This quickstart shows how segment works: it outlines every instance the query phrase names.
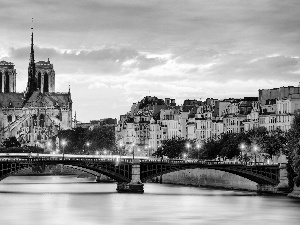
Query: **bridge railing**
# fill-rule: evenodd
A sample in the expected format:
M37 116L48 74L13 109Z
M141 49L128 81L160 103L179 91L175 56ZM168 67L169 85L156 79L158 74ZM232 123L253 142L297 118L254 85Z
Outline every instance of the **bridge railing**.
M42 157L38 156L32 157L2 157L4 156L0 157L0 162L38 162L45 161L49 162L50 161L61 162L76 161L95 162L109 162L122 163L120 162L127 163L131 163L132 161L132 159L124 158L125 159L115 158L81 158L77 157L79 158L72 157L74 158L52 157Z
M180 159L149 159L147 160L145 159L140 161L147 163L154 163L181 164L196 164L215 165L238 165L251 166L270 165L278 165L278 163L267 162L253 162L235 161L228 161L210 160L200 160L186 159L188 160Z
M30 162L53 161L58 162L62 161L66 162L71 161L99 162L103 162L126 163L132 163L132 158L111 157L111 158L105 157L107 158L93 157L77 157L74 155L71 157L67 157L48 155L44 154L26 155L19 156L15 155L0 154L0 162ZM140 161L146 163L181 164L192 164L215 165L239 165L250 166L271 165L278 165L278 163L252 162L236 161L238 160L232 161L206 160L183 159L140 159Z

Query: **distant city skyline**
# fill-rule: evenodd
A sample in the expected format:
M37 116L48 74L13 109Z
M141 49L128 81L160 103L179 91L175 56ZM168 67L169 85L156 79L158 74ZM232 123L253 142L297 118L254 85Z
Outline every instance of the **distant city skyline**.
M176 99L176 104L182 104L185 99L228 98L258 97L258 90L286 86L298 86L300 76L300 26L300 2L296 0L277 1L259 0L248 1L238 0L229 1L215 0L186 0L145 1L131 0L126 1L118 0L57 1L45 1L16 0L1 3L0 14L0 59L14 63L17 71L17 92L24 92L26 87L30 48L31 18L34 17L34 35L35 61L50 59L56 73L56 92L67 92L70 83L73 103L73 114L77 111L77 120L84 122L105 118L117 118L129 111L132 103L139 101L145 96L155 96L162 99L169 98Z

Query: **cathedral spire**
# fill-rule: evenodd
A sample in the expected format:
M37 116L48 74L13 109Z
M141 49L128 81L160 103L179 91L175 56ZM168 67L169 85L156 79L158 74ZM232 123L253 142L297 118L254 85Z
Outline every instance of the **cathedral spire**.
M33 17L32 19L32 24L31 31L32 29L31 40L31 48L30 57L30 61L29 65L35 67L34 56L34 50L33 45L34 47L33 40Z
M31 47L29 63L28 72L28 80L26 94L26 99L28 100L30 96L31 96L34 91L37 91L37 85L36 72L34 56L33 32L34 31L32 31L31 38ZM33 30L33 25L31 29L31 30ZM32 24L33 22L33 17L32 19Z

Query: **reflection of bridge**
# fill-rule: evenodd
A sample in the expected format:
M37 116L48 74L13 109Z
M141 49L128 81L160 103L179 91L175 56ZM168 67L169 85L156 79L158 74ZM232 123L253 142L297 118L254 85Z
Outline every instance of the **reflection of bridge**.
M76 157L68 158L38 156L36 157L10 157L12 158L4 157L0 158L0 180L5 178L18 171L37 166L42 166L60 164L69 166L83 170L92 171L96 173L105 175L113 179L118 182L118 191L129 191L137 187L136 192L143 192L143 183L150 179L167 173L188 169L202 168L220 170L241 176L255 182L259 185L268 185L275 186L279 184L281 180L281 169L279 165L245 165L241 163L233 162L207 161L189 161L167 160L153 160L125 159L115 158L111 159L107 158L74 158Z

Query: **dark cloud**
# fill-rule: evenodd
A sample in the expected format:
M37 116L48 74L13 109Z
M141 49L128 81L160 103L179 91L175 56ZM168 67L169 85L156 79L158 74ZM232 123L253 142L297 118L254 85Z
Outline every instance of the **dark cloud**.
M244 55L238 54L224 57L215 65L211 67L206 74L207 76L201 77L207 80L213 80L217 82L227 82L233 80L239 80L243 81L252 80L262 80L291 81L295 81L299 80L300 66L298 57L296 58L285 56L265 57L254 59L249 55Z
M122 80L122 84L133 83L128 90L128 97L144 94L146 89L153 89L162 96L172 95L189 97L203 95L203 90L213 93L216 86L218 93L223 86L222 92L239 93L246 89L247 93L256 93L257 87L255 83L270 84L270 88L290 83L290 85L299 80L299 59L300 45L300 0L275 1L263 0L244 1L240 0L186 0L153 0L149 1L131 0L88 0L84 1L64 0L41 1L25 0L15 0L13 1L2 1L0 9L0 54L10 56L4 59L15 63L19 78L26 81L28 61L30 49L21 46L29 46L31 30L31 17L35 19L34 26L36 61L50 59L54 66L57 76L73 74L95 79L103 79L112 75L114 79ZM86 90L78 88L80 97ZM7 46L14 46L10 50ZM60 49L71 49L66 51ZM250 89L248 83L252 84Z
M123 63L129 60L133 60L134 63L130 64L131 69L147 70L153 67L161 65L167 62L167 60L159 58L149 58L145 55L140 53L135 49L123 47L105 47L101 49L93 50L82 50L78 51L72 50L70 51L66 50L62 51L52 48L43 48L36 46L34 47L35 53L35 61L45 61L49 58L52 63L54 63L54 67L59 69L60 73L83 73L87 75L90 73L101 73L110 74L122 71L124 66ZM5 59L14 62L14 60L21 61L21 60L26 61L29 59L30 47L20 48L12 48L10 50L10 57Z

